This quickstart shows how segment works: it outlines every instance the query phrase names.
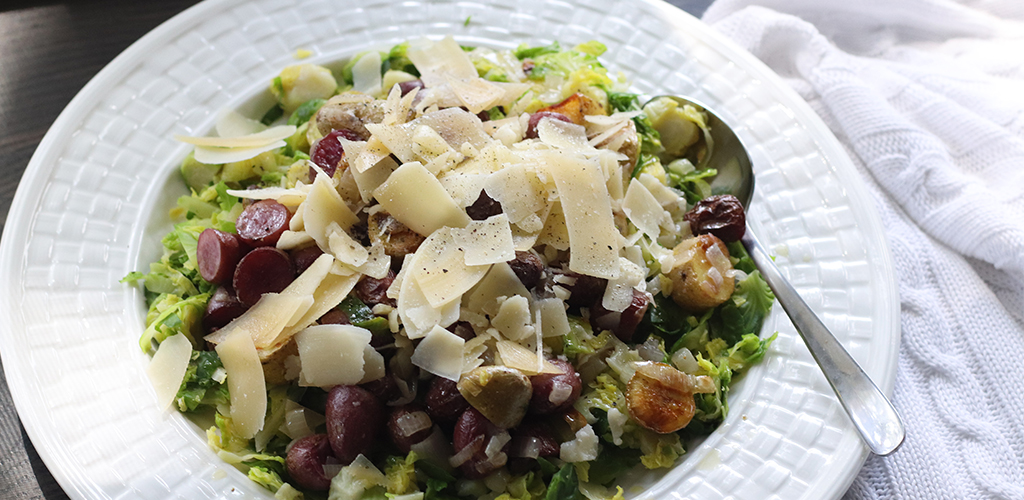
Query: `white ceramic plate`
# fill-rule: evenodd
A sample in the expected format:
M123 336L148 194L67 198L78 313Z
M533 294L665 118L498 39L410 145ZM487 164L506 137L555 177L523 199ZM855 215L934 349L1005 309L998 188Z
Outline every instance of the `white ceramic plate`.
M890 394L894 380L899 332L897 291L883 231L850 160L817 115L770 70L696 20L666 4L653 1L469 0L448 1L332 0L211 0L180 14L135 43L95 77L60 115L33 157L15 197L0 249L0 342L7 379L24 426L49 469L72 498L219 498L270 495L214 456L199 429L179 414L159 412L144 372L147 359L136 346L144 315L142 295L117 280L158 256L163 215L183 188L175 173L187 147L170 139L173 133L202 134L211 128L216 111L258 101L270 81L300 48L313 51L311 62L337 61L369 48L385 48L410 37L454 35L461 43L506 48L559 40L568 45L595 38L607 44L606 66L624 73L642 93L684 93L714 106L752 148L758 175L758 193L749 215L758 234L779 256L780 266L877 383ZM837 499L853 480L867 453L792 326L777 307L764 329L780 331L769 355L734 388L727 422L667 474L648 475L626 493L647 498L734 499Z

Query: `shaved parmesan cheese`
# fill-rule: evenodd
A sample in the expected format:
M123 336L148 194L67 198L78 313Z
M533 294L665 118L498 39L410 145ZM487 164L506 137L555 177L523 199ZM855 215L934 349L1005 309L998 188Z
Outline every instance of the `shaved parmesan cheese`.
M385 376L385 362L383 356L371 345L368 344L364 346L363 361L363 365L364 377L358 382L361 384L377 380Z
M373 197L373 192L382 184L387 181L388 177L398 168L398 163L389 155L381 159L378 163L363 171L358 170L353 168L348 170L352 173L353 178L360 193L360 197L364 203L369 203Z
M296 321L281 334L286 338L314 323L319 318L342 302L359 280L361 276L357 274L350 276L340 276L328 273L320 283L313 295L313 303L302 317Z
M481 150L493 141L483 129L483 125L479 117L462 109L454 107L423 115L412 123L428 126L438 132L451 147L461 151L463 143L468 143L479 150Z
M464 228L452 230L455 245L464 250L466 266L472 266L492 264L506 262L515 258L515 249L512 239L512 233L507 216L503 213L490 217L483 221L472 221Z
M412 42L407 52L407 56L413 63L420 74L420 78L428 88L444 84L447 78L453 78L459 80L465 80L478 77L476 69L468 56L450 35L439 41L420 40Z
M414 128L410 137L412 144L412 153L416 156L417 160L430 162L430 160L446 153L454 152L454 150L437 131L430 127L425 125L420 125ZM432 173L437 173L437 170L432 170Z
M484 183L487 178L486 174L469 173L465 172L460 169L456 169L451 171L443 173L438 177L440 183L453 199L457 206L462 207L466 207L473 204L478 198L483 187Z
M194 157L197 162L208 164L221 164L244 161L255 157L262 153L286 146L285 142L282 140L259 146L246 148L233 148L197 146L194 151Z
M382 123L386 125L391 125L405 123L409 118L413 103L417 97L419 89L414 88L403 97L401 87L396 88L399 81L411 81L407 80L388 79L393 75L400 74L404 77L409 77L412 81L417 78L410 74L394 70L390 70L384 75L383 84L383 89L389 89L387 98L384 103L384 116Z
M548 361L537 357L536 353L515 342L507 340L499 340L496 344L496 348L504 366L518 369L528 376L536 375L540 373L555 374L560 374L564 372L561 369Z
M517 223L536 213L545 209L549 195L542 182L522 164L507 166L489 176L484 185L486 193L501 204L503 211L512 223Z
M608 191L599 166L587 161L552 151L543 156L555 181L569 236L570 258L569 268L573 271L597 277L612 279L618 276L618 256L621 238L614 223Z
M476 114L495 106L505 99L506 91L500 87L478 77L462 80L449 77L446 80L452 91L463 105L472 113Z
M435 375L455 381L458 381L462 373L463 349L465 345L465 340L451 332L439 326L434 326L416 348L411 358L411 362L422 369Z
M338 385L352 385L360 383L364 376L364 353L373 335L366 329L350 325L339 325L331 324L311 326L296 334L295 339L298 349L301 366L299 385L329 388Z
M428 236L441 227L464 227L470 220L463 209L457 206L434 175L429 172L419 162L405 163L394 171L385 183L374 191L375 198L393 217L421 235Z
M307 199L301 206L303 222L306 231L317 243L320 248L325 251L330 251L329 236L327 229L330 224L334 223L347 230L353 225L359 222L358 217L351 211L335 188L329 177L319 173L310 189Z
M583 126L554 119L542 119L538 122L536 127L539 139L544 143L557 148L575 151L594 149L587 141L586 132Z
M645 283L646 273L646 268L640 266L625 258L619 258L620 275L616 278L609 280L602 299L602 307L612 312L622 312L629 306L633 298L633 290Z
M535 334L529 303L529 300L525 297L516 295L509 298L502 302L499 308L498 313L491 321L492 325L502 333L507 338L514 340L521 340L526 339Z
M622 208L628 219L642 232L655 239L660 235L660 226L671 222L670 216L642 182L637 179L632 179L622 201Z
M404 163L424 160L415 147L414 134L422 127L427 127L437 134L455 151L461 151L463 143L468 143L479 150L493 141L484 131L482 123L477 116L459 108L453 107L427 113L412 121L401 125L367 124L367 128L389 151L393 153Z
M289 221L289 230L294 231L304 231L303 210L297 209L292 215Z
M267 126L256 120L248 118L233 110L227 110L220 115L215 125L218 136L222 138L246 136L258 133L267 130Z
M678 192L674 191L652 175L647 173L641 173L638 179L648 190L663 207L669 207L678 205L683 200Z
M380 52L376 51L370 51L358 59L352 68L353 88L356 91L371 95L376 95L381 93L382 85L381 62L382 63Z
M314 241L310 235L304 231L294 231L286 230L281 235L276 245L277 248L283 250L289 250L305 246Z
M288 189L279 187L272 187L257 189L236 190L230 189L226 191L229 195L245 199L259 200L272 199L284 205L291 207L297 207L306 199L309 188L306 186Z
M235 329L215 349L227 373L227 383L230 396L230 412L232 431L246 440L254 437L258 431L262 429L267 408L267 395L264 375L261 363L251 336L243 330Z
M505 261L491 266L489 271L479 283L466 294L464 309L493 317L498 314L500 304L499 297L520 296L525 298L531 296L530 291L525 287L511 268Z
M436 308L453 301L457 301L467 291L479 282L490 268L486 265L468 265L466 252L455 240L453 234L454 230L450 228L441 228L433 233L420 245L415 254L411 275L418 283L430 305Z
M560 336L569 332L569 325L564 302L557 298L548 298L540 300L535 303L542 319L541 323L543 338Z
M399 316L409 338L413 339L422 338L435 326L441 324L443 317L442 310L430 304L416 279L408 275L412 273L403 268L405 275L401 281L399 293L397 299ZM407 263L413 260L407 257ZM409 265L410 270L413 265Z
M596 147L613 136L628 125L629 121L627 120L615 122L596 135L595 135L588 141L590 145ZM603 128L598 126L596 127L587 127L588 136L591 134L591 129ZM619 150L613 145L609 144L607 149L615 150ZM585 118L591 118L589 115Z
M383 144L379 138L375 136L371 136L359 150L358 155L354 155L353 160L349 162L355 172L362 173L376 165L390 155L390 150Z
M174 400L180 388L185 375L192 352L192 342L183 334L177 334L168 337L160 344L147 367L147 373L156 392L158 408L163 410L169 407Z
M226 338L238 331L244 332L260 348L270 347L276 344L275 340L288 324L304 308L308 309L310 305L309 301L303 297L269 293L265 293L256 304L240 316L218 331L203 338L209 342L216 344L224 342Z
M528 83L502 82L488 82L491 84L503 90L504 94L495 105L508 106L525 95L532 87L532 85ZM515 67L521 71L522 64L516 64Z
M542 245L547 245L558 250L565 250L569 249L569 233L564 214L562 210L561 204L556 202L552 206L551 210L546 220L545 225L537 239L535 244Z
M517 251L528 251L535 246L538 237L540 233L538 232L527 232L517 225L512 225L512 236L514 248Z
M575 439L561 444L559 457L562 461L571 463L578 462L585 462L594 460L598 457L599 439L591 425L588 424L575 433Z
M293 135L298 128L293 125L281 125L248 135L228 137L195 137L179 135L173 136L176 140L197 146L208 148L241 149L257 148L281 141Z
M359 266L356 270L361 273L376 279L384 279L390 269L391 257L386 255L384 247L380 242L373 243L368 251L368 257L365 263Z
M329 242L330 252L334 255L337 260L353 267L358 267L367 262L369 255L369 251L353 238L345 231L331 231L329 238Z

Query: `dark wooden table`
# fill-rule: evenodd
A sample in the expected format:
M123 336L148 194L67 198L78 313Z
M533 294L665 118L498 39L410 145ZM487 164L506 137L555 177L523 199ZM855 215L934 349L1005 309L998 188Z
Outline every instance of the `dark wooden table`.
M198 2L194 0L76 0L64 1L0 0L0 230L6 220L16 188L31 156L45 133L61 111L81 88L102 68L133 42L164 21ZM39 457L24 430L14 407L4 374L0 369L0 499L63 499L68 498ZM699 17L712 0L670 0L672 4Z

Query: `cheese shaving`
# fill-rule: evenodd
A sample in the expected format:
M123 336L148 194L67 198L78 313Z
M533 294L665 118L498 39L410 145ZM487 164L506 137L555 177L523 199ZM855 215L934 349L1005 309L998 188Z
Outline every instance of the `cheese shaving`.
M184 334L177 334L168 337L160 344L147 367L147 373L156 391L158 407L163 410L171 406L180 388L186 372L192 352L192 344Z
M560 374L564 372L561 369L550 362L537 357L536 353L528 349L517 343L506 340L499 340L495 345L504 366L518 369L528 376L536 375L540 373L553 374Z
M275 143L291 136L296 132L296 125L281 125L248 135L232 137L197 137L178 135L173 136L176 140L197 146L201 146L205 148L238 149L247 149L260 147Z
M488 265L467 265L467 252L455 239L452 228L442 228L432 233L421 245L414 256L414 265L411 269L411 275L418 283L430 305L436 308L458 299L481 280L489 269Z
M434 326L417 346L411 358L412 364L438 376L454 381L458 381L463 371L463 353L465 342L462 338L439 326Z
M255 157L265 152L284 147L287 144L282 140L258 146L245 148L230 148L214 147L196 146L194 152L194 157L197 162L208 164L223 164L244 161Z
M251 439L262 429L267 408L267 394L265 380L261 362L251 336L239 328L226 337L215 349L227 373L227 382L230 398L230 412L232 431L244 439Z
M622 202L623 211L632 223L645 234L655 239L660 235L660 226L671 224L671 218L651 192L647 189L639 179L633 179L630 183Z
M301 367L299 385L329 388L338 385L352 385L360 383L364 377L364 348L369 346L372 335L368 330L351 325L341 325L331 324L311 326L295 335Z
M569 269L577 272L593 276L611 279L618 276L618 256L620 245L620 236L614 223L608 191L601 170L591 163L572 156L551 151L543 157L555 181L564 215L569 239L570 258Z
M427 236L444 226L461 227L467 224L470 220L466 213L454 201L434 175L428 171L418 162L404 164L394 171L384 184L380 185L373 193L378 201L393 217L421 235Z
M464 228L452 230L454 242L458 247L464 250L466 266L472 266L494 264L500 262L506 262L515 258L515 248L513 244L511 227L507 216L503 213L491 217L483 221L472 221Z

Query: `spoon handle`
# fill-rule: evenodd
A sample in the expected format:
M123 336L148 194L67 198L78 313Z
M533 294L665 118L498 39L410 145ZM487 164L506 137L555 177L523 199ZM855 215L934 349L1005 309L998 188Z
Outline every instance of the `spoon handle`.
M741 240L768 285L802 337L856 428L873 453L880 455L887 455L898 449L906 434L900 417L890 402L800 296L780 271L748 226Z

